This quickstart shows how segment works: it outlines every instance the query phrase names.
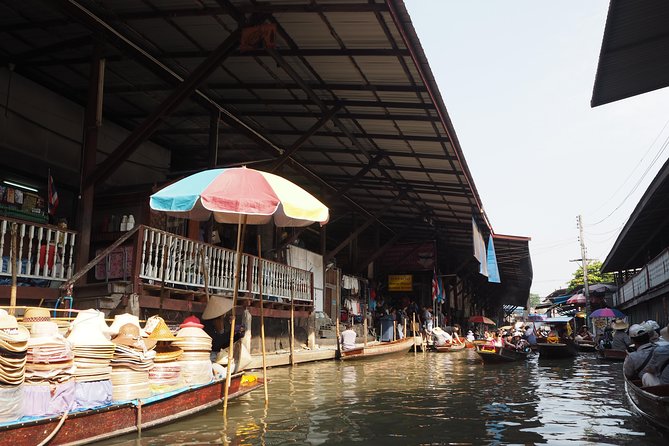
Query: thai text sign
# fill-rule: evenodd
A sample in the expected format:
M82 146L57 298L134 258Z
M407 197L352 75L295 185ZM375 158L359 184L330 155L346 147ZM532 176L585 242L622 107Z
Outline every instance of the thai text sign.
M388 291L395 292L395 291L400 292L404 291L408 292L412 291L412 275L408 274L409 275L388 275Z

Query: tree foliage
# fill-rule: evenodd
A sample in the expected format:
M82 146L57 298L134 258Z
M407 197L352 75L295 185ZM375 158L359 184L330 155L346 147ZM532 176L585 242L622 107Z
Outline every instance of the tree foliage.
M594 261L588 264L588 284L590 285L598 283L611 283L615 281L612 273L601 273L602 261ZM583 269L580 265L573 274L573 277L569 283L568 288L568 292L572 292L578 288L583 287L584 283L583 276Z
M541 298L539 294L534 293L530 293L529 298L529 307L531 308L535 308L538 304L539 306L540 302Z

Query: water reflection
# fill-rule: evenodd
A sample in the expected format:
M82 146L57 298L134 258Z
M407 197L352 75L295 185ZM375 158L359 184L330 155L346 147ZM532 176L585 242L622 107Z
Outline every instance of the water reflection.
M665 445L664 435L632 412L624 395L621 364L600 362L592 355L583 355L575 359L539 361L534 357L523 363L483 365L474 352L469 350L457 353L408 354L357 362L324 362L270 370L270 409L265 411L261 390L243 397L229 405L229 423L224 427L221 410L214 410L169 426L144 432L142 439L129 437L104 444L179 445L227 444L234 445L282 445L286 444L345 445L360 442L377 445L472 444L622 444Z

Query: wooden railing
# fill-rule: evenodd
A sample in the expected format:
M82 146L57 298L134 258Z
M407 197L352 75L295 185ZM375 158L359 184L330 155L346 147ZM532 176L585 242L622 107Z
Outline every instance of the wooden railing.
M669 248L666 249L647 264L634 276L627 281L619 289L614 297L614 305L620 305L637 297L658 286L669 282Z
M209 290L214 293L233 292L236 251L197 241L146 226L140 226L138 250L135 257L138 267L137 277L146 283L159 284L164 280L166 286L200 288L204 287L206 271ZM239 291L258 299L260 280L258 267L262 260L263 266L263 294L271 300L293 300L305 303L313 303L313 274L307 271L263 259L247 254L242 254Z
M74 262L74 249L77 232L63 229L52 226L0 217L0 276L12 277L12 237L16 244L16 274L17 278L56 281L65 281L73 275Z

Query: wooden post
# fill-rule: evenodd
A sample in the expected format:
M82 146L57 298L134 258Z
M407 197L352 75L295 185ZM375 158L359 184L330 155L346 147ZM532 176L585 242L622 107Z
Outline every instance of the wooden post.
M11 276L10 304L9 313L10 315L14 315L17 302L17 275L18 247L17 238L18 226L16 222L12 222L10 230L11 238L11 252L10 256ZM48 251L46 255L48 258Z
M393 322L393 340L394 342L397 338L396 336L397 330L397 322L395 319Z
M265 401L265 408L267 408L269 403L268 392L268 385L266 367L266 350L265 341L264 318L263 289L263 283L264 279L263 272L262 254L261 243L261 236L257 235L258 265L259 288L260 306L260 320L262 360L264 393Z
M412 315L412 335L414 339L414 346L413 344L414 355L416 355L417 349L415 337L415 312L413 312Z
M366 316L363 322L364 340L364 346L367 347L367 342L368 324Z
M208 274L208 270L206 262L205 263L204 247L201 247L199 252L201 260L201 266L203 274L204 282L204 289L205 293L206 301L209 302L209 296L208 279L209 281Z
M406 315L405 313L404 322L404 329L403 334L404 332L404 337L406 338L408 337L407 326L407 320Z
M231 368L233 356L234 332L236 320L236 309L241 271L241 261L243 249L244 235L247 219L247 214L240 215L240 220L238 224L235 268L234 273L233 300L231 312L231 325L228 352L228 360L226 368L226 382L224 390L224 404L223 413L224 419L227 419L227 407L230 383L231 383Z
M291 288L290 286L291 294L290 320L290 360L291 366L295 366L294 349L295 340L294 333L294 284L295 283L291 282Z
M337 352L341 355L340 335L339 319L337 316L336 323L336 340Z

